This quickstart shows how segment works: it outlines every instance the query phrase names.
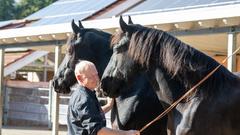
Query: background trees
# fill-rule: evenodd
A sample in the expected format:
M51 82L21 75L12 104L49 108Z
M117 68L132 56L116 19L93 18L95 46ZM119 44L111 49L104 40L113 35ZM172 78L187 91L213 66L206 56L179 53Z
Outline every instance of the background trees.
M16 14L15 14L17 19L20 19L25 17L43 8L56 1L57 0L21 0L16 6Z
M29 15L43 8L56 1L58 0L17 0L19 1L11 0L0 0L0 21L14 19L20 19L24 18Z
M15 14L14 16L15 10L14 12L15 8L15 4L14 6L15 1L13 0L0 0L0 21L7 20L9 20L15 18Z

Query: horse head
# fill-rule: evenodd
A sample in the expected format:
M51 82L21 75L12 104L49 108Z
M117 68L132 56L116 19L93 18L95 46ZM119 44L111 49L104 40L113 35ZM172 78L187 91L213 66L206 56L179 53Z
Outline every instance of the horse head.
M127 24L124 22L122 17L120 17L120 32L113 36L112 41L113 50L113 54L106 68L102 77L101 83L101 87L106 95L113 97L119 96L119 95L123 89L124 86L127 86L132 83L132 78L134 78L141 70L141 66L131 59L128 53L128 52L130 41L132 34L138 25L132 24Z
M94 29L90 29L84 28L80 20L79 22L79 26L77 26L73 20L71 24L72 26L73 33L69 40L68 41L68 53L66 54L64 59L60 65L53 79L53 81L52 85L56 92L61 93L67 93L71 92L70 87L74 85L77 81L74 74L74 71L76 63L80 60L87 60L93 62L96 66L99 73L100 78L109 60L112 53L112 51L109 46L110 42L110 37L111 35L102 31Z

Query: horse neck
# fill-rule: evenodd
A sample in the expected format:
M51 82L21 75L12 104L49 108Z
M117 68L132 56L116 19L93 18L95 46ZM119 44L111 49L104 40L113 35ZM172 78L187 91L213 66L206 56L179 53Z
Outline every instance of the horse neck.
M163 102L169 105L173 103L175 101L182 95L183 95L185 91L184 90L184 86L177 80L173 78L168 74L167 75L165 70L159 67L157 68L153 68L148 71L148 74L150 78L152 85L158 96Z
M180 84L184 91L180 91L180 93L185 93L187 89L188 90L194 86L208 74L216 68L219 64L215 60L199 51L183 43L177 45L179 45L179 46L183 45L183 47L176 47L175 53L171 53L169 54L173 54L181 56L182 57L177 58L173 56L169 56L172 60L171 64L159 63L158 66L164 69L166 72L165 74ZM211 76L205 82L200 85L197 89L200 89L198 93L196 93L198 96L205 97L213 96L215 93L219 93L224 90L223 87L227 87L230 83L224 83L227 82L233 82L232 79L235 82L239 82L238 81L235 76L224 67L222 66Z

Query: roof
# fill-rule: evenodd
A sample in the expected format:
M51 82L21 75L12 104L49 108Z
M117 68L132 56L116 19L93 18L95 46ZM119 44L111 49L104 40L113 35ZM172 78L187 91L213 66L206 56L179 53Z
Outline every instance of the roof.
M124 15L129 15L144 14L148 13L165 12L181 10L194 9L199 8L212 7L228 5L236 4L240 3L240 1L238 0L147 0L126 12Z
M1 21L0 24L0 28L10 24L10 23L14 21L15 20L10 20L6 21Z
M32 20L34 19L30 20L12 20L1 22L0 23L0 28L1 30L6 29L20 28L23 27L27 26L33 22L37 20Z
M86 18L85 20L102 19L106 18L110 18L118 16L127 11L133 7L134 7L140 3L144 1L145 0L119 0L105 8Z
M24 19L40 19L40 20L30 25L33 26L38 26L54 24L65 23L69 22L73 19L78 20L83 20L89 16L101 10L115 2L117 1L115 0L63 0L54 3L29 16L26 18Z
M6 76L29 64L39 58L49 53L46 51L40 51L26 50L28 51L18 52L20 51L15 52L5 53L4 60L4 76Z
M185 42L190 44L199 49L206 51L226 53L227 47L227 38L226 33L234 31L239 32L240 30L239 26L240 22L240 0L188 0L184 1L180 0L149 0L145 1L141 0L123 0L119 1L115 0L107 0L105 4L102 4L102 8L91 7L91 4L86 4L88 8L85 10L81 10L80 14L88 12L89 14L83 17L83 21L82 22L85 27L94 28L99 28L109 32L115 32L119 25L119 19L117 16L121 14L126 15L131 15L133 22L147 26L168 31L177 36ZM38 25L33 26L33 22L31 26L21 28L4 30L0 30L0 45L10 46L15 44L24 45L23 43L40 42L62 40L66 40L72 32L70 21L58 22L58 18L70 16L76 13L77 8L72 7L71 9L63 8L54 10L58 4L62 6L71 5L77 5L78 2L81 3L86 0L63 0L55 3L26 18L27 19L33 19L39 17L40 20L35 22L35 24L52 17L56 19L56 23L54 19L47 25ZM95 0L95 5L102 2ZM94 2L94 0L90 0L88 3ZM69 10L71 14L65 14ZM237 43L239 46L240 42L237 39ZM53 9L53 13L49 12ZM41 15L46 15L43 16L41 20ZM95 9L94 11L89 9Z

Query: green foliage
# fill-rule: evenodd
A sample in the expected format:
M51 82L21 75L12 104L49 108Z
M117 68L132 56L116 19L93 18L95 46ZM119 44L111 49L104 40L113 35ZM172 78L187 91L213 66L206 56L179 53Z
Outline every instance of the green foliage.
M21 0L16 6L16 18L19 19L23 18L43 8L56 1L57 0Z
M16 9L16 18L19 19L23 18L43 8L56 1L57 0L22 0L17 4Z
M58 0L21 0L17 3L15 3L15 0L0 0L0 21L8 20L13 19L22 19L41 9Z
M7 20L9 20L15 17L14 13L15 9L15 6L14 5L15 1L13 0L0 0L0 21Z

